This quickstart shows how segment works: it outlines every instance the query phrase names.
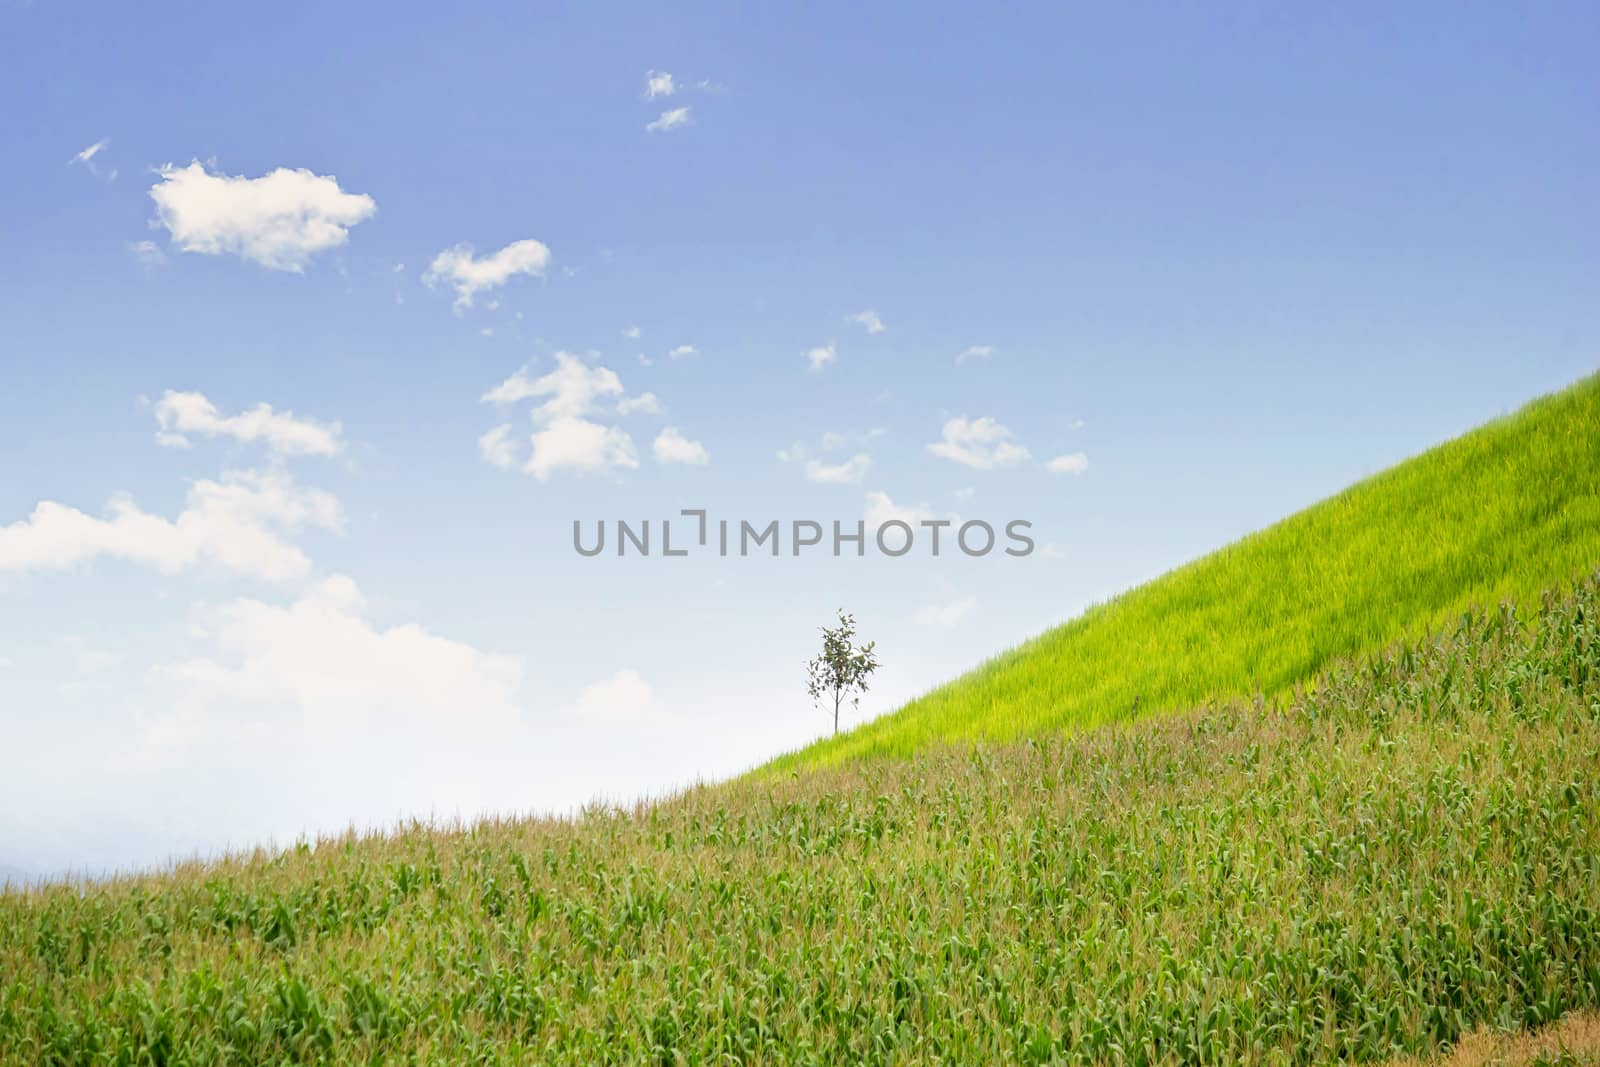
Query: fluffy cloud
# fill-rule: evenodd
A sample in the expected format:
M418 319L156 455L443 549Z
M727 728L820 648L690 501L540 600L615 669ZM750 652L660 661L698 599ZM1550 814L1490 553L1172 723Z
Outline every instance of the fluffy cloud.
M836 349L832 343L825 346L814 347L805 353L811 370L819 371L836 361Z
M638 468L637 452L630 435L620 429L577 417L557 417L531 435L531 454L523 469L542 482L563 469L581 473L603 474L615 468Z
M663 111L659 117L646 125L647 132L668 132L681 127L689 123L690 108L686 106Z
M1088 468L1089 462L1085 452L1076 452L1055 457L1046 464L1046 469L1053 473L1062 473L1072 475L1078 475L1084 473Z
M677 463L693 465L703 465L709 462L709 454L702 444L685 438L676 428L668 426L653 441L653 453L658 463Z
M652 688L636 670L620 670L612 677L585 687L567 710L568 714L588 724L640 728L668 726L675 720L662 710Z
M681 359L696 354L696 348L692 345L684 344L676 347L668 353L669 357L673 359Z
M606 367L590 365L567 351L556 353L557 368L535 379L524 367L482 396L484 402L503 405L530 399L544 400L530 412L537 428L529 439L531 451L522 469L542 481L565 469L582 474L603 474L618 468L637 469L640 458L632 438L625 430L595 420L603 412L619 416L660 412L660 402L652 392L627 398L618 374ZM685 438L676 428L668 427L654 440L653 453L659 463L704 464L709 458L702 444ZM517 450L510 425L493 428L479 439L480 454L491 464L507 470L516 464Z
M864 517L868 530L875 530L888 522L897 520L907 523L914 528L923 520L933 518L933 514L926 504L908 506L898 505L883 491L868 491L865 496L866 506Z
M299 580L311 571L311 560L280 535L311 525L338 533L343 523L337 500L328 493L299 487L283 471L226 473L221 481L201 480L190 486L184 510L174 519L149 514L124 495L111 500L106 518L96 517L55 502L40 502L27 519L0 528L0 573L66 569L105 557L151 566L167 574L207 564L235 574L275 582Z
M279 168L257 179L209 173L198 161L181 168L168 164L160 169L158 182L150 189L160 224L167 229L174 244L183 251L214 255L234 254L270 269L301 272L314 255L346 243L350 228L375 214L377 206L371 196L344 192L334 176L319 176L306 169Z
M857 485L861 483L871 463L870 455L864 453L858 453L840 464L829 465L814 459L807 462L805 468L805 475L808 480L823 484Z
M969 597L955 600L944 604L929 605L915 612L913 618L917 624L928 626L951 627L957 624L977 606L977 599Z
M1027 449L1016 443L1010 430L987 416L972 420L958 416L946 421L943 426L941 440L926 446L930 453L976 469L986 469L1014 465L1025 461L1030 457Z
M245 703L290 703L302 712L313 729L361 725L365 720L423 722L454 729L466 723L506 723L518 716L517 694L523 682L524 666L519 657L488 654L466 644L439 637L414 624L381 629L366 618L363 596L350 578L336 575L320 582L286 607L243 598L224 607L200 630L216 647L213 655L160 667L159 674L198 695Z
M642 330L637 325L626 328L621 332L624 338L636 340L642 336Z
M996 348L991 345L972 345L957 354L956 361L959 364L973 358L988 358L996 352Z
M676 85L672 74L668 72L660 72L652 70L647 73L647 80L645 98L652 99L663 96L671 97L676 91Z
M885 332L886 328L881 318L875 310L869 308L847 317L847 321L858 323L864 327L868 334L874 335Z
M161 444L172 447L188 447L187 434L230 437L244 443L262 443L278 455L335 455L342 449L339 423L324 424L286 412L277 412L266 402L237 415L223 416L208 398L199 392L179 392L167 390L153 408L160 428L157 438Z
M550 260L550 251L542 242L532 239L514 241L493 254L477 258L470 244L462 243L437 255L423 276L423 281L431 287L447 284L456 291L455 310L459 313L472 306L475 296L480 292L502 286L511 278L518 275L542 276Z

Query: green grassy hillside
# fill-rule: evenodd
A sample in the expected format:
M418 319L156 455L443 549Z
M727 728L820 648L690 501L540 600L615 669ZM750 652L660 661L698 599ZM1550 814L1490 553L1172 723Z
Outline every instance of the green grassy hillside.
M774 761L770 770L834 764L864 755L912 755L932 743L976 739L1007 740L1126 719L1137 701L1140 713L1194 706L1214 699L1281 693L1337 658L1376 649L1403 634L1419 634L1473 605L1525 599L1554 584L1572 579L1600 560L1600 375L1403 463L1275 525L1105 603L882 718Z
M83 887L64 886L0 895L0 1064L527 1063L772 1064L1321 1063L1429 1052L1477 1026L1538 1027L1600 998L1600 584L1593 581L1520 621L1508 610L1460 619L1449 634L1334 670L1285 707L1238 704L1009 746L950 747L766 782L706 788L640 811L330 841L286 854Z

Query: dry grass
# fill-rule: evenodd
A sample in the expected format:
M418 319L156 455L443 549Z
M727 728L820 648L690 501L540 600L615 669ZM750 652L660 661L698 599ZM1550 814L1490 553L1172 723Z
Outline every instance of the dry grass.
M1592 1067L1600 1064L1600 1012L1579 1012L1568 1015L1557 1023L1531 1034L1497 1034L1483 1028L1464 1037L1448 1055L1427 1059L1410 1059L1396 1062L1395 1067Z

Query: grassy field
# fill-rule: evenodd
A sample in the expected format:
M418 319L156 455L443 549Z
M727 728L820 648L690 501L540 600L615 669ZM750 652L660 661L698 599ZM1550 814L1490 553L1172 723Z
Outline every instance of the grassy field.
M1307 1063L1431 1054L1473 1027L1538 1028L1600 1001L1600 579L1517 616L1511 608L1463 617L1447 631L1332 670L1280 705L1241 702L1005 746L936 746L909 760L878 761L698 790L636 812L595 811L576 821L520 821L327 841L288 852L94 885L0 895L0 1064L526 1063Z
M916 754L932 742L981 739L1004 741L1127 719L1137 703L1140 712L1187 708L1211 699L1282 693L1338 658L1377 649L1402 634L1419 634L1472 605L1527 598L1600 562L1600 375L1382 473L1279 523L1103 604L882 718L774 761L769 771L828 765L863 756Z

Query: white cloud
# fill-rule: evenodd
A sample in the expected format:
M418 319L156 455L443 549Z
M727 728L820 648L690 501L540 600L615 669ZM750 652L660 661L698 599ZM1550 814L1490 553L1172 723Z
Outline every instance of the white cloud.
M846 317L848 321L854 322L863 326L869 335L875 335L886 331L886 327L876 311L870 308Z
M556 352L556 369L536 379L530 379L526 368L520 369L484 395L481 401L497 404L507 404L534 397L550 397L547 401L535 409L535 418L547 419L582 416L592 412L601 398L622 395L623 389L620 379L616 373L602 366L591 367L570 352Z
M675 93L677 88L672 75L668 72L660 72L652 70L647 73L647 81L645 99L652 99L663 96L671 97Z
M140 265L148 270L164 265L167 257L161 248L149 239L129 243L127 247L129 251Z
M531 454L523 469L542 482L564 468L582 474L590 473L603 474L615 468L637 468L639 464L636 450L630 435L618 428L610 427L579 417L561 416L553 419L530 436Z
M261 442L278 455L336 455L342 448L340 423L325 424L296 416L291 412L278 412L265 402L237 415L223 416L210 400L201 393L167 390L153 408L161 430L156 437L161 444L171 447L188 447L188 434L211 437L226 436L247 444Z
M660 412L661 408L657 397L652 392L647 392L636 397L625 397L617 402L617 414L625 416L637 413L656 414Z
M76 154L68 161L70 165L75 163L80 164L90 164L95 157L109 145L109 138L103 138L88 146Z
M926 504L906 506L895 504L886 492L878 491L869 491L865 494L866 506L864 517L868 530L875 530L890 521L898 520L906 523L914 528L923 520L933 518L933 514Z
M482 401L501 405L536 398L546 398L531 413L537 428L529 439L532 451L522 469L543 481L562 469L582 473L605 473L618 468L638 468L640 459L632 437L620 427L606 425L590 417L608 408L619 416L661 411L659 399L651 392L632 397L624 396L620 376L604 366L591 366L578 357L564 351L556 353L557 369L534 379L524 367L485 394ZM659 463L705 463L708 458L705 448L669 426L654 442L653 452ZM515 447L510 426L493 428L479 440L480 452L486 461L503 468L514 465ZM603 403L615 397L614 405Z
M516 446L512 438L513 428L509 423L492 428L478 439L480 455L489 464L500 469L510 469L516 464Z
M807 351L805 355L812 371L819 371L835 361L836 357L835 344L815 347Z
M68 166L81 165L92 175L109 183L116 180L119 172L115 167L105 172L101 171L95 160L110 143L109 138L103 138L71 156L68 162Z
M683 344L672 349L668 354L669 358L676 359L684 358L696 354L697 350L693 345Z
M500 287L516 275L543 276L550 259L550 250L541 242L532 238L512 242L495 253L480 258L476 257L470 244L462 243L437 255L423 276L423 281L431 288L444 283L454 288L457 296L453 307L459 313L472 306L474 298L479 292Z
M659 118L647 124L646 129L650 132L667 132L681 127L689 123L690 108L685 106L679 108L663 111Z
M958 364L974 358L988 358L996 352L996 348L991 345L972 345L957 354L956 360Z
M1081 418L1076 418L1069 425L1069 429L1074 430L1082 429L1085 425L1085 420Z
M636 340L642 336L642 332L639 326L634 325L627 328L622 331L622 336L627 339Z
M1046 469L1051 472L1078 475L1083 473L1088 469L1089 463L1086 453L1076 452L1055 457L1046 464Z
M709 462L709 454L701 443L687 439L674 427L668 426L653 441L653 453L658 463L677 463L695 465L703 465Z
M953 494L956 498L964 503L971 503L975 498L976 492L974 487L963 487L955 490Z
M863 453L858 453L842 463L834 465L827 465L817 460L808 461L805 468L805 475L808 480L823 484L860 485L871 463L870 455Z
M184 510L173 520L144 512L127 496L116 496L108 506L109 517L99 518L50 500L39 503L28 518L0 528L0 573L65 569L106 557L152 566L167 574L209 563L233 574L277 582L301 579L311 571L310 559L279 535L310 525L337 532L343 528L337 499L324 491L301 488L283 471L226 473L220 481L202 480L191 484Z
M251 703L291 702L302 712L309 726L325 730L358 725L371 718L391 727L397 719L455 729L475 723L505 723L518 717L517 694L525 675L521 657L488 654L468 645L434 635L412 623L382 630L366 618L364 600L354 580L338 574L318 583L287 607L243 598L223 607L201 632L216 645L215 656L166 665L157 674L199 695Z
M988 469L1018 464L1030 458L1027 449L1014 442L1012 434L1007 428L988 417L969 420L962 416L945 421L941 440L926 446L930 453L976 469Z
M566 710L568 714L591 725L619 726L635 728L662 727L672 725L677 720L662 710L652 688L635 669L620 670L612 677L585 687Z
M256 179L209 173L198 161L181 168L168 164L159 170L160 179L150 190L161 223L168 231L174 244L183 251L214 255L232 253L270 269L300 272L317 253L345 244L350 228L375 214L377 206L371 196L343 192L334 176L318 176L309 170L280 168Z
M944 604L930 605L922 608L914 613L913 619L918 625L948 627L955 626L977 606L977 599L969 597L955 600Z

